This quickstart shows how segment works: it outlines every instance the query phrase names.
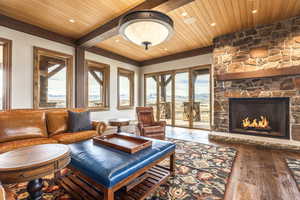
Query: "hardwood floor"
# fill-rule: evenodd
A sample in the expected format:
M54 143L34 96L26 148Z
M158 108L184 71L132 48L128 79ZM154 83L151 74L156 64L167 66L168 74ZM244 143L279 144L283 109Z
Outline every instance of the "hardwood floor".
M181 128L167 127L167 137L178 139L197 141L201 143L231 147L235 148L238 152L230 179L225 196L225 200L296 200L300 199L300 193L295 181L287 167L285 160L287 157L300 159L300 153L286 151L272 150L259 147L239 144L226 144L209 141L208 136L208 132L205 131Z

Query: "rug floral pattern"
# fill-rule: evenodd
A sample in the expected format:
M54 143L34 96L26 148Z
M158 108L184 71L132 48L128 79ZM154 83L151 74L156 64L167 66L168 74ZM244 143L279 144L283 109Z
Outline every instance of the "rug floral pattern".
M62 188L54 183L53 175L50 175L43 178L43 185L44 183L43 192L43 200L70 200L72 199L70 195ZM8 187L11 192L10 199L7 200L16 200L14 199L21 200L27 200L29 196L29 195L26 189L27 185L27 182L23 183L16 184L10 185L5 186Z
M177 144L176 145L176 175L168 180L166 184L161 185L156 191L156 192L149 197L148 200L191 200L195 199L200 200L216 200L223 199L225 193L226 185L230 176L235 157L237 153L235 149L226 147L221 147L183 140L167 139ZM52 199L59 200L67 200L72 199L70 195L59 186L55 184L52 176L44 177L44 189L43 187L44 194L43 199L48 200ZM20 184L7 186L13 191L17 200L24 200L28 197L28 193L26 191L26 183L22 183ZM170 161L166 160L160 164L167 167Z
M165 200L169 199L172 200L178 199L185 200L216 200L223 199L225 192L227 183L231 173L232 168L237 152L235 149L226 147L221 147L182 140L168 139L176 144L176 175L170 178L167 183L162 185L152 196L147 199L156 200L156 199ZM161 163L161 165L165 166L169 165L168 159Z
M296 182L299 189L300 189L300 160L298 159L287 158L286 160L288 168L289 168Z

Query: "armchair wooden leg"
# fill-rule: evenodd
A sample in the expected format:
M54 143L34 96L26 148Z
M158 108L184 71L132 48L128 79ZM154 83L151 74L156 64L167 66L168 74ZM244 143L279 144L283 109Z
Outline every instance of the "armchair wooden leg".
M113 193L112 189L106 189L106 191L104 193L104 200L114 200L114 191Z
M54 173L54 178L57 179L61 177L61 171L58 171Z
M170 156L170 167L171 175L175 175L175 153L172 153Z

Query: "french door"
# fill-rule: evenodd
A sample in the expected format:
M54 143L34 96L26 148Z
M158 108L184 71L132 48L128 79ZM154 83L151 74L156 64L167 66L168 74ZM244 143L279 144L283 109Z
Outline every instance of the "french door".
M210 66L201 66L180 70L175 70L153 74L145 74L145 105L154 107L155 116L157 120L162 120L166 121L168 125L191 128L204 129L211 129L211 83Z

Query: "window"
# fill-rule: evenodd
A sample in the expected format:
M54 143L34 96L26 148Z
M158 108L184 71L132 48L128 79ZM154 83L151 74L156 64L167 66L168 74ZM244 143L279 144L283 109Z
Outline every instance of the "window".
M157 120L165 120L168 125L201 129L207 130L211 129L211 121L212 116L211 107L211 65L202 65L193 67L154 73L144 74L144 106L152 106Z
M89 108L95 110L105 110L109 109L109 72L110 70L109 65L92 61L87 60L86 63L87 68L88 66L88 90L87 88L88 106Z
M49 50L36 47L34 47L34 109L53 108L67 108L72 107L72 79L73 75L72 71L73 63L73 56Z
M130 109L134 107L134 71L127 70L127 69L118 68L118 109Z
M2 38L0 38L0 110L6 110L10 109L11 97L10 99L11 93L11 62L12 56L11 58L12 52L11 54L12 48L12 42L13 41Z

